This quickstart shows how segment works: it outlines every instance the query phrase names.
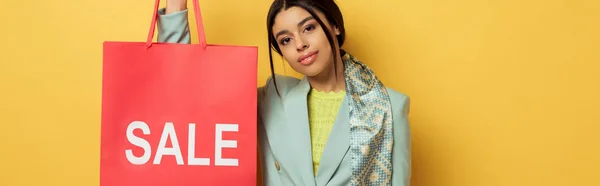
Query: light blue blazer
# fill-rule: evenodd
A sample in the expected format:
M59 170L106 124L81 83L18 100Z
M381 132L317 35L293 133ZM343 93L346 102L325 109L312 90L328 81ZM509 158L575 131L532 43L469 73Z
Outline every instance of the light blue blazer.
M351 176L351 158L349 154L349 110L346 98L344 99L322 155L321 163L315 177L313 170L307 103L307 96L310 89L310 85L306 78L300 79L284 76L276 76L276 82L282 97L278 96L272 83L273 79L269 78L265 86L258 88L258 140L260 164L258 168L262 169L262 181L264 185L283 186L334 186L349 185ZM409 98L405 95L394 90L387 88L392 104L394 132L393 161L393 174L392 181L394 186L409 186L411 169L410 156L410 131L408 119L409 105ZM158 41L190 44L189 26L186 11L164 15L164 9L160 9L158 23Z

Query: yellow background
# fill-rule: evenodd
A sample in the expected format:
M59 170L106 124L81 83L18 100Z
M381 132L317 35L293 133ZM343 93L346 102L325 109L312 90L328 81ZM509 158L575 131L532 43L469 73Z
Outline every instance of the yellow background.
M385 84L412 97L411 119L413 146L413 186L596 186L600 183L600 118L600 78L600 0L500 0L492 1L470 0L375 0L338 0L347 22L348 38L346 48L373 68ZM38 185L75 186L99 185L99 148L102 48L102 41L144 41L148 31L154 0L101 0L27 1L10 0L2 2L0 34L0 186ZM268 75L265 18L271 0L201 0L208 41L215 44L258 45L260 49L258 81L262 84ZM277 61L277 72L297 75L281 61Z

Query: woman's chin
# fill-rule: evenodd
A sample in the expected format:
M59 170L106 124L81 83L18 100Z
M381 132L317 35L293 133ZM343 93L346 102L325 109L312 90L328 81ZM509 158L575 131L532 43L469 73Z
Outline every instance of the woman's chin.
M297 72L301 74L309 77L313 77L318 76L318 75L323 73L325 65L321 64L320 61L315 61L315 62L309 65L295 65L291 67Z

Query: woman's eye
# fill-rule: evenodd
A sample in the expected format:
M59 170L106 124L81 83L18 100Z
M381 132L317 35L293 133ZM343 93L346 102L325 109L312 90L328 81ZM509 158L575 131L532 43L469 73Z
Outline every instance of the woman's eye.
M314 28L314 25L308 25L305 29L305 31L310 31L314 30L315 26Z
M290 42L291 39L286 37L287 38L284 38L280 40L280 44L284 45Z

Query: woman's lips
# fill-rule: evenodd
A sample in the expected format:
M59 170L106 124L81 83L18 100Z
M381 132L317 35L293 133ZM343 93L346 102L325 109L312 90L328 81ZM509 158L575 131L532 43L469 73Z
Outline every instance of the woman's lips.
M304 65L308 65L312 63L316 60L318 53L318 51L312 51L314 52L310 52L306 53L298 58L298 62L299 62Z

